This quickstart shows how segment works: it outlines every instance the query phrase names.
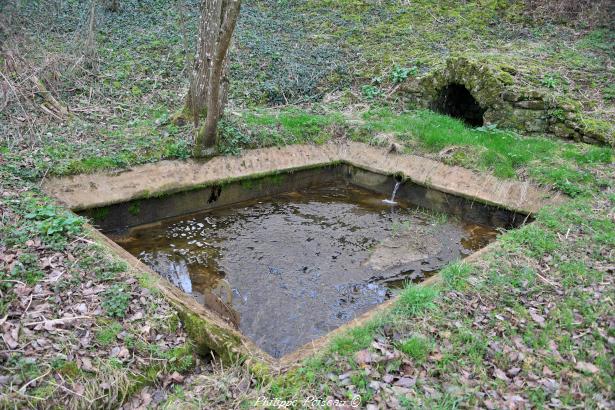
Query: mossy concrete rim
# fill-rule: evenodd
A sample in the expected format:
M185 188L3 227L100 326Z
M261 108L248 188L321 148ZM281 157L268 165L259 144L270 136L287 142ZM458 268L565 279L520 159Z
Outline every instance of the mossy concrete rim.
M563 200L560 194L525 182L499 179L493 176L446 164L420 156L393 154L384 149L356 142L339 144L333 143L320 146L308 145L298 145L247 150L240 156L217 157L207 161L183 160L165 161L137 166L121 172L103 172L63 177L50 177L43 182L43 189L74 211L96 208L157 196L161 196L241 180L248 180L281 173L287 173L304 169L346 164L384 175L403 175L405 179L430 188L520 213L533 214L546 205L558 203Z

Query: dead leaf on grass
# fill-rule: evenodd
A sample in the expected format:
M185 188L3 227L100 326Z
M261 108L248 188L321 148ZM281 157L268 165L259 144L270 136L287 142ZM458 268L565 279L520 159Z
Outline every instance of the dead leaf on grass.
M585 373L589 373L594 374L598 373L600 370L598 367L591 363L581 361L576 364L575 369L576 369Z
M358 365L364 365L372 362L373 360L372 354L366 349L359 351L355 354L355 360Z

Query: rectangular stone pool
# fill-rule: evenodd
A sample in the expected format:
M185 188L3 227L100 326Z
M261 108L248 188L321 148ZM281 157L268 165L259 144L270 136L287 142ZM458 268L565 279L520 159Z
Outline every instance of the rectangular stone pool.
M424 187L408 181L400 182L394 204L386 203L400 178L392 175L384 175L347 165L336 165L213 185L171 195L84 211L107 236L182 290L235 326L261 349L277 359L326 334L394 296L406 282L423 280L450 262L471 254L496 239L498 228L514 227L524 222L525 216Z

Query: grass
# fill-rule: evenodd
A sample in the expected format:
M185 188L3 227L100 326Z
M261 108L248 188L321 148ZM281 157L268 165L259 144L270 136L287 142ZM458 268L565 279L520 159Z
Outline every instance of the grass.
M570 168L565 171L551 172L539 171L538 164L552 164L557 160L574 160L577 164L608 163L612 161L612 152L611 148L589 147L585 151L574 145L543 137L524 137L513 132L490 127L470 128L459 120L429 111L419 111L397 114L386 108L367 111L363 116L366 122L362 130L366 131L363 135L373 135L379 133L392 133L406 143L419 144L421 148L429 152L438 152L448 148L453 150L448 162L458 165L488 170L498 177L507 178L515 177L520 169L525 167L536 166L534 174L540 182L553 181L561 181L560 185L565 188L569 186L563 181L569 181L571 194L576 192L572 190L576 183L587 181L587 175L576 173Z
M468 278L472 272L472 268L470 265L463 263L455 263L449 265L440 271L440 274L443 279L445 285L449 288L454 290L461 291L465 290L468 286Z
M459 51L480 55L489 44L495 51L484 55L496 64L514 60L520 78L538 88L546 78L569 81L572 89L559 91L570 100L584 101L586 87L607 92L582 105L591 118L604 117L597 127L608 123L611 109L603 104L613 81L603 69L611 55L613 31L605 28L581 31L553 25L532 25L531 21L518 19L521 5L496 1L443 4L433 0L419 0L410 5L393 3L383 5L360 1L295 0L291 1L256 0L243 6L236 34L236 45L231 52L231 110L249 108L245 121L251 129L249 133L231 128L222 129L221 152L236 155L243 146L265 146L307 142L324 143L345 124L339 112L307 113L292 104L316 101L328 93L343 91L339 104L355 102L362 86L372 87L379 96L404 79L420 76L441 65L445 58ZM81 37L73 32L83 20L81 4L69 1L53 12L24 3L17 7L19 17L38 23L27 28L40 42L35 44L16 43L26 54L42 58L47 52L60 66L52 65L46 76L39 74L75 114L71 121L36 123L8 121L23 115L18 106L6 119L5 126L26 127L21 131L3 128L1 145L9 146L13 152L27 148L23 155L34 158L33 179L46 174L69 175L189 156L192 136L191 125L177 127L168 121L181 108L186 84L186 61L194 49L191 41L199 11L192 1L170 9L162 0L127 0L118 14L99 9L98 48L99 60L94 72L81 64L68 64L82 56ZM431 118L400 118L384 115L372 125L407 132L407 124L420 129L421 137L432 151L447 144L435 126L457 132L463 131L456 124L439 124ZM482 168L493 169L497 176L511 177L526 159L522 149L512 153L500 149L482 153ZM578 195L578 182L561 182L561 188ZM457 151L453 160L463 165L474 157ZM531 150L551 149L546 141L533 141ZM278 112L268 112L269 105L286 105ZM463 132L466 143L481 136ZM500 133L500 145L505 147L510 138ZM13 137L23 133L30 135L26 140Z
M123 329L122 325L118 322L112 322L99 329L96 333L96 339L99 344L103 347L109 346L113 344L117 341L117 336Z
M402 342L398 346L399 350L411 357L415 362L420 363L424 361L428 356L429 352L431 348L431 344L425 337L421 336L412 336L412 337Z
M432 303L438 294L438 292L435 288L420 286L411 283L410 282L399 296L393 311L396 314L404 317L409 318L422 314L436 306Z
M541 257L546 254L555 251L558 247L557 239L555 234L534 224L530 224L510 232L502 241L503 246L508 247L514 250L524 248L532 257Z
M22 345L38 344L38 349L49 354L25 355L20 349L10 353L1 365L3 373L17 375L10 385L3 385L0 407L6 407L9 401L16 407L33 407L39 402L60 403L68 408L119 402L139 388L152 383L164 372L185 371L194 366L192 346L183 339L174 339L184 331L177 325L175 313L159 294L150 291L140 298L132 298L140 291L126 264L89 239L81 219L54 203L40 192L39 187L20 177L20 167L14 168L14 162L1 162L0 167L0 247L2 257L0 261L0 290L3 296L0 305L0 313L8 318L20 313L20 309L33 308L42 309L44 321L63 318L66 306L91 312L79 320L79 329L89 329L79 336L70 323L62 325L62 331L44 329L15 333L12 337ZM21 305L21 287L28 289L40 289L39 294L43 296L28 304ZM141 331L146 324L164 337L163 343L143 338ZM129 348L130 361L108 356L111 349ZM124 320L129 305L142 313L140 319ZM76 386L86 386L82 395L66 395L66 390ZM79 360L88 360L97 371L85 370ZM28 394L18 393L13 388L22 385ZM15 330L12 318L4 325ZM88 298L84 289L96 290ZM103 382L110 382L111 388L100 387ZM25 384L36 378L36 384Z
M305 143L323 144L336 135L347 135L356 140L374 143L376 136L382 133L392 134L407 145L410 150L417 148L428 153L438 153L444 150L450 150L451 154L444 158L445 162L491 172L498 177L513 178L526 171L536 182L553 186L573 197L587 193L581 186L586 182L592 182L592 176L580 167L612 162L612 152L611 148L568 144L544 137L523 137L511 131L499 130L493 127L469 128L461 121L429 111L414 111L397 113L388 108L373 108L363 114L360 125L351 122L333 108L316 108L312 109L289 108L280 110L247 110L238 118L234 117L222 123L220 147L221 152L236 155L244 148ZM133 150L125 154L80 159L54 166L51 172L59 174L82 172L118 167L165 158L182 158L188 156L188 145L183 145L162 145L160 150L155 147L146 153ZM605 179L596 184L609 184Z
M588 187L603 187L613 183L607 179L595 179L589 171L593 165L610 164L613 160L612 148L569 143L541 136L521 136L515 132L490 126L471 128L459 120L427 110L396 112L390 107L374 104L357 119L347 117L338 112L334 106L314 106L303 109L296 108L277 110L247 110L234 118L234 131L243 135L243 144L241 138L235 138L235 152L244 147L254 147L300 143L322 143L338 133L354 140L374 144L380 144L379 136L384 134L393 136L405 145L408 151L433 155L447 163L489 172L500 178L530 178L540 184L551 186L573 197L589 194Z
M49 169L54 175L68 175L82 173L89 173L101 170L123 168L140 163L154 162L164 159L186 159L190 154L190 146L178 127L168 122L169 111L165 109L156 109L142 113L142 117L127 124L110 125L110 129L101 131L99 143L88 146L77 145L60 137L48 139L36 159L40 162L39 169Z
M331 342L330 349L331 351L344 356L349 356L360 350L367 348L373 339L375 330L380 328L381 326L387 319L383 317L378 317L373 319L366 325L354 328L343 334L334 338Z
M260 146L283 145L313 142L320 145L331 138L332 128L336 126L344 126L344 121L342 115L338 113L313 113L296 108L291 108L278 111L264 110L258 110L247 113L244 120L246 127L256 134L255 139Z

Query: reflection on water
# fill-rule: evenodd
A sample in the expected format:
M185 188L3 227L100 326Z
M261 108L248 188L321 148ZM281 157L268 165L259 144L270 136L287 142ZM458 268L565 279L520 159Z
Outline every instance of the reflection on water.
M312 189L173 219L132 229L128 234L113 238L122 246L186 292L205 302L210 291L219 292L225 278L233 289L232 308L239 313L240 329L264 350L276 357L285 354L341 325L391 296L395 286L407 280L419 280L453 260L475 251L495 238L496 231L487 227L462 223L451 218L436 217L402 204L392 207L382 202L384 198L367 191L349 187Z
M184 260L175 258L162 252L149 253L144 252L139 255L142 261L158 272L163 272L169 281L187 293L192 293L193 291L191 278L187 262Z

